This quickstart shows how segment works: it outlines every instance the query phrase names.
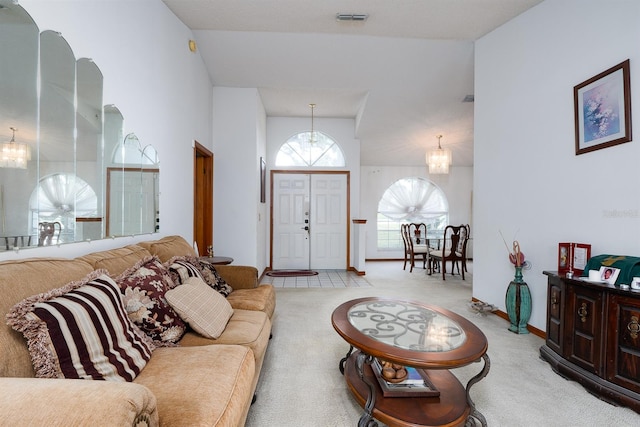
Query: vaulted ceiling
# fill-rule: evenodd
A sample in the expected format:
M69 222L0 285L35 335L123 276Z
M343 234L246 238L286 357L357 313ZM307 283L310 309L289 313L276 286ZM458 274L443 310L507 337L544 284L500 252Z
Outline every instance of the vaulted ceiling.
M310 117L309 103L315 103L314 117L352 118L356 121L355 137L361 141L361 164L376 166L424 166L426 149L437 147L437 135L442 135L442 146L453 150L454 166L473 166L473 123L474 103L464 101L474 90L474 41L542 1L538 0L256 0L162 0L194 33L198 48L215 86L258 88L268 117ZM336 19L337 14L367 14L366 21L344 21Z

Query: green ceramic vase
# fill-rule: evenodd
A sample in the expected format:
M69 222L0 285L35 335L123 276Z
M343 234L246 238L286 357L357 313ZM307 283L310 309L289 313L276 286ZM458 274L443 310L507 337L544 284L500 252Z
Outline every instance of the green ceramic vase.
M514 280L510 282L506 292L505 303L510 322L509 330L515 333L522 334L528 334L527 325L531 315L531 294L527 283L523 281L522 270L522 266L516 266Z

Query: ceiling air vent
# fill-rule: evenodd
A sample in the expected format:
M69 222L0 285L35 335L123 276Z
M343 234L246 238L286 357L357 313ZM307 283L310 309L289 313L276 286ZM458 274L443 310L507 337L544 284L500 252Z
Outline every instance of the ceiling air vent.
M366 21L369 15L367 14L347 14L337 13L335 18L339 21Z

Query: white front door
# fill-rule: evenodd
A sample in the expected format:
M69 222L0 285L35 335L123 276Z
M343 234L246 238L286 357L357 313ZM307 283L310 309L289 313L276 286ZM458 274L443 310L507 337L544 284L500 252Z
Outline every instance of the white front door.
M274 173L273 215L272 219L273 239L272 269L347 269L347 175L342 173L293 174L292 173Z

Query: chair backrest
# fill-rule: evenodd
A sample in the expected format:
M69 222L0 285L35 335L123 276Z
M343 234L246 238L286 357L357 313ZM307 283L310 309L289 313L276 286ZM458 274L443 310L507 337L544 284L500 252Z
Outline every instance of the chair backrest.
M466 245L469 238L470 231L470 227L468 224L464 224L460 226L462 227L460 231L460 239L458 243L457 250L459 252L463 254L466 252Z
M443 252L447 258L448 257L455 256L455 252L463 252L467 239L463 236L467 235L467 229L465 225L455 226L449 225L445 227L444 234L444 243ZM460 245L464 245L461 248Z
M57 243L59 239L61 230L61 223L56 221L57 222L40 222L39 227L38 246L48 246L52 244L55 237L56 243Z
M409 229L409 224L401 224L401 234L404 246L405 252L406 253L410 253L412 246L410 241L408 227Z
M422 223L408 223L409 229L409 235L413 240L414 244L425 244L427 236L427 228L426 224Z

